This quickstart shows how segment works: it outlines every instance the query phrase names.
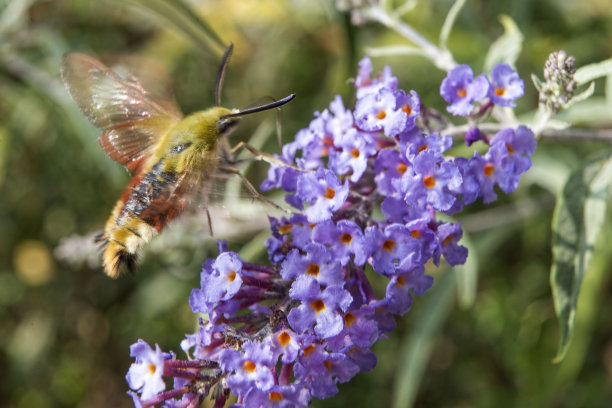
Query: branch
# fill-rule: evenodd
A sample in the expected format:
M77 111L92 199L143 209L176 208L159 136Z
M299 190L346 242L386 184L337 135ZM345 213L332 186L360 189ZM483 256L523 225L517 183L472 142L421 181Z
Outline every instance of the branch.
M549 142L599 142L612 144L612 129L590 129L570 128L568 129L545 129L541 132L539 140ZM464 137L466 132L470 129L470 125L463 125L461 126L455 126L444 129L439 133L451 135L454 138L460 139ZM482 123L477 126L484 133L495 133L507 127L506 125L495 123Z
M568 129L560 130L547 129L542 131L541 136L541 140L547 141L576 142L580 141L585 142L600 142L612 144L612 129L587 129L572 128Z

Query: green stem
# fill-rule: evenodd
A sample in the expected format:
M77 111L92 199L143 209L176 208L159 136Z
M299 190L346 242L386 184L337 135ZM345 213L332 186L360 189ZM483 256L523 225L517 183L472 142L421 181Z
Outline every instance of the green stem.
M422 50L424 55L432 61L435 66L445 71L448 71L457 65L449 51L440 49L407 24L395 16L391 15L381 8L375 6L366 10L364 13L367 17L382 24L388 28L393 30L412 42Z

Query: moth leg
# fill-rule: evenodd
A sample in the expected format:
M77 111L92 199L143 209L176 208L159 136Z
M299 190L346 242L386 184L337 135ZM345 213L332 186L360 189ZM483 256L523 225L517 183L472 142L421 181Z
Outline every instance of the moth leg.
M238 176L249 191L253 197L261 200L288 214L292 214L292 211L289 210L280 206L260 193L237 168L221 166L218 169L223 172L224 172Z
M271 155L260 151L254 147L245 142L240 142L229 151L232 156L243 149L247 150L252 154L254 159L267 162L269 164L281 167L289 167L295 170L302 172L310 172L307 170L301 169L295 166L277 158Z
M236 159L234 149L233 150L227 141L228 140L222 139L219 144L219 149L220 163L230 166L237 166L248 160L242 159Z

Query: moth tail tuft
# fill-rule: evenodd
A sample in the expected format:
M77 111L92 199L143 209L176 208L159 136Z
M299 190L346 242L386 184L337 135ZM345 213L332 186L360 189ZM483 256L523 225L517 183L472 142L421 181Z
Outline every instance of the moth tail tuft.
M111 240L106 240L103 256L103 262L104 272L111 278L116 279L125 272L133 272L136 270L137 254L134 252L129 252L125 246Z
M110 276L114 277L119 276L124 270L130 273L134 273L136 269L137 263L137 255L128 252L124 250L122 250L117 253L113 267L114 274Z

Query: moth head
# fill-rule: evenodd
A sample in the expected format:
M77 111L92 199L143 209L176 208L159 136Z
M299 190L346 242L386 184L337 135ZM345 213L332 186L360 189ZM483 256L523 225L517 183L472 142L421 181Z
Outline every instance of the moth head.
M270 103L249 108L242 110L234 109L225 114L220 117L217 123L217 127L219 138L229 134L238 124L242 116L267 110L279 107L291 101L295 97L295 93L279 100L274 101ZM233 44L230 44L224 53L218 70L214 92L215 106L220 107L221 90L226 71L233 49Z

